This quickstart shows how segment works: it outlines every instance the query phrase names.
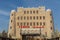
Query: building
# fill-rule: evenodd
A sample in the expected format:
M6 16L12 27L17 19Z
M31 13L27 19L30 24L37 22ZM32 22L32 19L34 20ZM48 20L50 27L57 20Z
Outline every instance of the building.
M45 7L43 6L37 8L31 7L33 8L25 8L21 7L17 8L17 11L13 10L11 11L10 18L9 26L8 33L8 37L11 36L13 38L21 39L22 40L24 34L25 36L28 35L26 36L30 35L30 36L35 34L36 36L34 36L34 38L41 38L39 37L41 36L44 37L48 38L52 38L54 33L54 26L52 13L51 9L45 9ZM38 36L36 35L40 35L40 36L39 36Z

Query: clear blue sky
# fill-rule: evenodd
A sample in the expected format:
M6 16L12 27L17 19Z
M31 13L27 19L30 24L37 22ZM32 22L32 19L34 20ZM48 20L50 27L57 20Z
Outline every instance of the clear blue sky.
M15 9L16 11L17 7L32 7L45 6L46 8L50 8L52 10L54 19L54 24L55 28L57 28L60 32L60 0L0 0L0 33L2 30L6 30L7 31L9 23L9 21L10 11L13 9Z

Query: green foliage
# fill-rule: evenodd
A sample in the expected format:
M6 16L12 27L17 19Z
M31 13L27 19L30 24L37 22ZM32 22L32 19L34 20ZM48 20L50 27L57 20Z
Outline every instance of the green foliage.
M55 37L59 37L59 32L56 28L55 33Z
M4 29L1 34L2 37L7 37L7 31L6 33Z
M2 33L0 33L0 38L2 35Z

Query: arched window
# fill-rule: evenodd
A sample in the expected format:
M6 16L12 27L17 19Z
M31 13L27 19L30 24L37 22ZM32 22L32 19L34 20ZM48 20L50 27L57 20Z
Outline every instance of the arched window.
M35 20L35 16L33 16L34 21Z
M45 16L43 16L43 19L45 19Z
M38 13L38 10L35 12Z
M30 14L32 14L32 11L30 11Z
M26 14L26 11L24 11L24 14Z
M35 13L35 11L32 12Z

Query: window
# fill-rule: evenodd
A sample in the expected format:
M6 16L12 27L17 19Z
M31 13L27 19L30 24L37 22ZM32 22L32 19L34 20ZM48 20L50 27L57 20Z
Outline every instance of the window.
M17 18L19 21L19 16Z
M25 15L24 17L24 21L26 19Z
M19 24L22 26L22 23Z
M24 27L26 25L25 21L24 23Z
M35 12L38 13L38 10Z
M28 21L27 23L27 27L29 25Z
M21 15L21 19L22 21L22 17Z
M42 24L42 22L40 22L40 27Z
M38 20L38 15L37 18Z
M33 22L34 27L35 26L35 22Z
M30 26L32 26L32 22L30 22Z
M43 16L43 19L45 19L45 16Z
M26 11L24 11L24 14L26 14Z
M29 12L30 11L27 11L27 15Z
M50 29L52 30L52 26Z
M30 16L30 19L32 19L32 16Z
M13 17L13 14L12 15Z
M37 27L39 25L38 21L37 23Z
M10 29L12 29L12 26L10 26Z
M35 16L33 16L33 19L35 19Z
M52 23L52 20L49 22Z
M11 22L12 24L12 19Z
M43 25L45 25L45 22L43 22Z
M35 13L35 11L32 12Z
M32 14L32 11L29 12Z
M27 16L27 20L29 20L29 16Z
M19 26L19 22L17 22L17 26Z
M41 15L40 18L41 19L42 19Z
M52 16L52 14L49 15Z

